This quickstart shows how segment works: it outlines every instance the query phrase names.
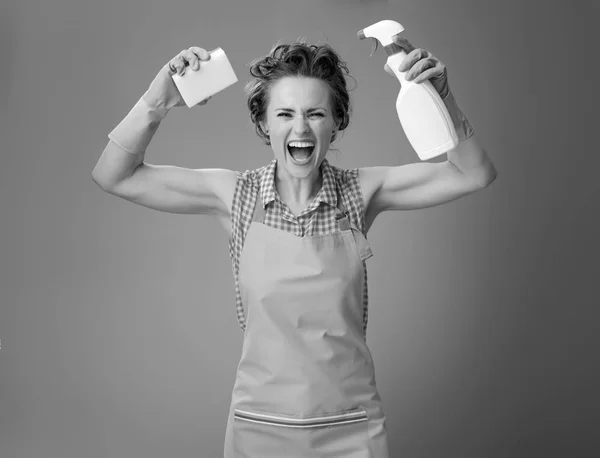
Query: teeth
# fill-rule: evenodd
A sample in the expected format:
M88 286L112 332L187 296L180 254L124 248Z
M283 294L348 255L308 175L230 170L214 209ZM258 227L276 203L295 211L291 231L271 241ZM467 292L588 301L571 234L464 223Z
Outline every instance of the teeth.
M293 141L289 143L288 146L299 147L314 147L314 143L310 142L303 142Z

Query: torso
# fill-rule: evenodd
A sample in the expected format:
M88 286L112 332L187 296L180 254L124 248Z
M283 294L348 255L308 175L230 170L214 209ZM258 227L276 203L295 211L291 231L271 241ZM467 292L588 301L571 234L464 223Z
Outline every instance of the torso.
M359 173L358 177L363 197L363 208L365 208L365 223L366 231L368 231L373 223L378 213L372 204L374 194L377 188L378 184L366 178L365 174ZM228 238L231 238L232 230L231 224L232 200L231 198L228 204L227 214L218 215L216 218L227 234ZM294 215L298 215L311 203L309 202L304 205L297 204L293 204L286 202L286 203ZM233 190L231 194L233 197Z

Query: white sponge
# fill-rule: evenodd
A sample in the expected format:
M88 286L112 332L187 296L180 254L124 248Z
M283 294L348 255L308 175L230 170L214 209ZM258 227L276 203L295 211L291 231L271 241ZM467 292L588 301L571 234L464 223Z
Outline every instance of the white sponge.
M209 52L211 56L208 61L201 60L199 69L195 71L188 67L183 76L176 73L171 76L187 106L192 107L207 98L232 85L238 81L233 69L224 51L220 47Z

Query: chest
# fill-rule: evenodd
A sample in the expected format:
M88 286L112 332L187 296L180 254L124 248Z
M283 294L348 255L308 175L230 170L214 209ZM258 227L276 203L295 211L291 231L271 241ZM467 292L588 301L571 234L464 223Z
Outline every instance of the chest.
M310 201L305 204L291 203L289 201L285 203L289 209L295 217L297 217L310 205Z
M372 204L374 195L377 189L377 183L366 178L365 174L361 174L359 169L358 179L361 191L363 202L365 225L365 232L368 232L374 221L378 213L376 208ZM228 239L231 239L232 233L232 212L233 202L229 202L227 214L223 214L216 216L217 222L227 234ZM300 215L310 203L296 203L289 201L286 204L292 213L296 216Z
M289 299L294 296L304 296L309 293L315 294L315 301L330 289L346 290L352 285L362 285L359 276L362 272L361 254L367 246L359 234L349 230L309 237L298 237L290 233L259 223L253 223L248 230L239 262L240 282L244 284L245 289L251 289L261 294L279 292Z

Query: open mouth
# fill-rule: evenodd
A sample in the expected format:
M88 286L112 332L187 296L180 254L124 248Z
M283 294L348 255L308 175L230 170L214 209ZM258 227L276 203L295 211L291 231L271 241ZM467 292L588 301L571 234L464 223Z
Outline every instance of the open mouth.
M313 153L315 149L315 145L309 146L290 146L288 143L287 149L289 154L292 159L292 161L298 164L303 164L308 162L312 157Z

